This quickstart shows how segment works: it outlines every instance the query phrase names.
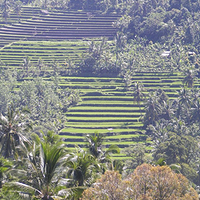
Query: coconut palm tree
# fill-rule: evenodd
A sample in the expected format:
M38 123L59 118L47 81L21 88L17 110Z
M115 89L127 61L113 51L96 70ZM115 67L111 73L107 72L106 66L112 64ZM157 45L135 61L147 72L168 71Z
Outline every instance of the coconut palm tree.
M87 148L88 148L90 154L100 163L102 163L111 162L110 153L120 153L120 150L118 146L116 145L110 145L105 151L103 148L103 144L105 140L105 136L102 134L100 135L97 131L96 133L88 135L86 137Z
M29 74L29 68L30 68L32 64L31 65L30 56L29 58L28 56L24 58L23 61L22 68L23 66L24 73L26 70L26 76L30 75Z
M18 178L20 180L17 182L9 182L4 186L11 190L17 191L22 194L22 193L34 197L38 199L48 200L52 200L55 195L55 190L58 191L60 190L56 188L64 189L62 187L66 184L66 180L62 178L65 171L65 168L64 168L66 152L65 153L64 147L62 143L51 144L44 141L38 145L34 142L31 149L25 149L26 156L24 158L24 167L21 171L20 169L14 170L14 173L20 175Z
M178 93L178 97L177 101L178 101L177 103L178 107L177 114L179 114L179 118L180 117L189 123L190 114L189 114L191 107L193 103L192 101L193 99L191 92L192 91L187 90L185 87L181 89Z
M10 15L10 4L9 0L4 0L2 6L2 17L4 18L6 23L7 23L7 20Z
M20 16L22 9L22 2L19 0L17 0L14 4L14 11L17 15L19 20Z
M189 135L190 129L188 129L187 124L181 119L180 119L174 118L176 119L172 119L170 123L170 127L171 127L170 131L176 133L178 135Z
M141 108L140 104L142 100L143 101L144 100L146 96L145 97L144 90L145 92L143 85L141 83L137 82L136 82L134 87L133 90L133 94L134 102L137 102L138 106L139 104L140 111L141 113Z
M98 158L100 155L102 150L102 146L104 138L104 136L99 134L99 133L96 132L96 133L89 135L86 136L86 139L87 147L89 150L90 154L96 158Z
M174 113L176 118L180 118L183 112L183 108L181 104L178 99L175 99L172 104L175 111Z
M155 125L155 123L159 118L159 116L161 112L161 106L159 102L159 98L157 97L157 93L151 93L150 95L149 93L149 98L146 103L145 107L146 113L145 113L143 121L144 121L144 126L146 126L150 124Z
M191 88L193 87L194 81L194 76L192 70L187 70L186 75L186 76L183 80L183 84L188 87Z
M21 114L19 111L15 111L14 106L12 105L8 107L7 116L4 116L2 113L0 116L0 143L1 149L0 151L5 158L7 158L13 156L15 152L15 147L19 145L24 145L30 143L28 139L26 137L25 132L26 132L31 128L30 123L26 122L28 121L22 118L24 118L24 112L28 112L28 110L23 110Z
M180 90L178 95L180 95L178 97L179 101L181 104L186 106L189 107L191 106L191 94L189 90L188 91L185 87Z
M72 179L75 186L89 186L92 182L92 176L93 172L95 169L95 160L93 156L82 149L80 148L75 149L77 150L76 153L72 153L67 162L67 165L69 168L67 175L67 177Z
M161 108L161 111L160 118L162 118L166 120L170 120L174 114L173 103L172 101L163 101Z
M191 109L190 110L190 121L193 122L199 122L200 118L200 101L198 98L197 100L193 102L193 105Z
M142 100L145 98L145 94L143 93L144 91L143 85L141 83L137 82L136 81L135 86L133 89L133 93L134 101L138 103L138 105L141 101Z
M166 120L162 119L162 120L157 121L155 126L151 125L148 126L150 127L148 127L151 133L151 136L153 140L154 146L154 148L156 148L162 143L167 141L169 137L168 133L169 131L169 124L168 120Z
M156 92L156 94L158 97L158 102L162 105L166 102L170 101L169 100L169 98L166 94L162 89L158 89Z

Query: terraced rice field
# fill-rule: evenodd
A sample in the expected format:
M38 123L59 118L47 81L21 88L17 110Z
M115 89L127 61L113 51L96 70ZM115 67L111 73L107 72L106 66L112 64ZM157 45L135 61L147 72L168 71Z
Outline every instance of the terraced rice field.
M101 15L97 12L95 13L68 11L64 12L58 11L52 11L45 15L37 8L24 7L19 21L16 15L12 15L7 24L1 24L0 33L0 55L1 67L8 68L22 68L23 59L29 55L31 61L34 65L41 58L47 66L51 65L52 61L56 61L67 70L67 61L70 60L78 65L81 57L86 51L88 47L87 42L92 38L99 41L99 37L106 37L113 40L117 30L111 24L121 16L115 15ZM68 120L65 128L61 131L60 135L65 141L67 147L72 148L76 145L83 146L85 135L97 132L107 135L105 145L116 144L121 148L127 147L132 144L139 142L146 142L147 135L144 135L143 128L140 118L144 113L144 101L139 105L133 102L132 91L123 89L125 85L122 78L100 77L84 77L60 76L60 86L63 88L70 88L80 91L81 99L77 106L69 108L68 112L66 113ZM161 73L136 73L132 79L133 84L138 81L142 83L146 89L146 93L160 88L165 91L169 98L175 98L179 89L182 84L183 77L177 74ZM118 159L125 159L124 154L114 156Z
M117 29L113 27L112 23L120 17L119 15L103 15L97 12L69 11L60 11L56 10L51 11L44 15L39 8L23 7L21 16L17 16L17 14L12 13L10 18L8 19L8 23L2 23L0 27L0 61L2 67L21 68L24 58L28 56L30 57L32 64L36 64L41 57L42 61L47 65L51 65L55 61L67 68L67 64L70 59L75 65L79 63L80 59L88 47L88 41L92 39L97 41L101 37L105 37L109 39L113 39L117 31Z
M146 142L147 137L143 133L143 127L140 118L144 113L144 101L139 105L133 101L132 92L124 89L124 83L122 78L112 78L84 77L61 77L61 81L60 85L63 87L67 87L81 91L80 92L82 101L76 106L70 108L66 114L68 119L66 123L66 128L62 130L60 134L62 138L64 138L65 142L68 147L72 148L76 145L82 146L84 143L84 139L87 134L91 134L95 132L103 133L103 134L107 135L105 145L116 144L121 148L128 147L128 146L137 142ZM161 88L168 94L169 98L173 98L177 97L177 92L182 84L183 77L177 74L161 73L138 73L132 78L133 84L137 81L141 82L145 87L146 93ZM124 159L123 155L117 155L117 159ZM152 74L154 77L152 80Z
M81 58L82 58L82 54L84 54L88 48L88 41L79 41L75 42L75 41L71 42L67 41L17 41L5 46L0 51L0 59L2 63L2 67L8 66L11 68L21 68L23 63L23 59L27 57L27 55L30 59L32 64L37 64L38 60L41 59L44 63L44 64L49 66L50 65L55 61L59 63L59 65L64 66L67 68L67 64L69 60L73 62L75 64L79 63Z
M4 24L0 29L0 48L12 42L19 40L45 41L54 40L74 40L88 38L94 38L105 37L113 39L115 35L117 30L112 25L113 22L117 20L120 16L111 14L107 15L105 14L103 15L97 12L69 11L50 11L46 14L42 13L40 9L28 7L24 7L23 9L26 14L24 14L22 19L15 23L16 19L13 15L11 18L13 23L8 24Z

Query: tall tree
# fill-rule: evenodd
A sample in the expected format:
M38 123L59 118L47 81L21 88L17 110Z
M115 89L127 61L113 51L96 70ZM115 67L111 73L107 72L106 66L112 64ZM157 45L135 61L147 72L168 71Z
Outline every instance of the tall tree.
M19 19L20 19L20 15L22 10L22 2L19 0L15 2L14 5L14 12L17 14L18 18Z
M159 101L159 99L156 92L155 93L151 93L150 92L149 97L146 103L145 107L146 113L145 113L143 121L144 121L144 126L146 127L150 124L155 125L155 123L159 118L160 113L161 111L161 107Z
M141 113L141 104L140 106L141 101L143 101L145 99L144 88L142 84L138 82L136 82L134 87L133 90L133 94L134 102L138 102L136 103L139 105L140 111Z
M192 70L187 70L185 78L183 80L183 84L188 87L191 88L193 87L195 77L194 76Z
M175 133L169 133L168 140L167 140L164 142L159 144L155 150L154 148L154 153L153 155L155 160L157 160L160 158L165 158L165 160L168 165L177 163L182 164L180 163L192 164L192 162L194 162L198 155L198 149L197 142L192 136L182 135L178 135Z
M53 200L53 196L55 196L57 190L57 192L63 188L67 181L62 178L65 171L64 166L66 159L64 159L66 155L63 144L59 142L55 143L57 144L52 144L44 141L37 145L33 143L32 147L28 149L24 149L25 156L23 160L24 169L16 169L16 174L21 175L18 177L19 181L17 182L10 182L5 185L5 187L11 190L26 194L35 197L39 199L48 200Z
M200 99L195 100L197 101L193 101L193 104L190 110L190 118L191 122L199 122L200 120Z
M177 174L170 169L170 167L166 166L152 166L148 164L144 164L142 165L137 167L136 169L130 178L129 177L131 187L133 192L132 193L132 199L156 199L169 200L180 199L180 198L184 200L191 199L195 200L199 198L196 191L190 186L189 182L183 175L179 174Z
M103 174L99 180L97 180L93 187L91 187L85 190L81 199L84 200L89 200L87 199L94 200L100 200L104 199L111 200L123 200L127 199L126 196L125 189L125 185L122 180L121 177L121 175L116 171L106 171L105 174Z
M77 147L76 153L72 153L68 158L67 165L69 169L67 173L68 174L67 177L72 179L74 185L77 186L88 186L94 181L93 178L94 178L93 173L98 166L97 164L96 166L96 162L93 156L82 149L78 148Z
M4 0L2 6L2 16L5 20L6 24L7 22L8 17L9 19L10 13L10 4L9 0Z
M100 135L98 132L90 135L88 135L86 137L86 145L88 149L90 154L100 163L106 163L111 162L110 154L113 153L120 153L120 150L118 146L116 145L110 145L105 151L104 146L105 137L104 135Z
M30 68L32 64L31 63L30 56L29 58L28 56L24 58L23 61L22 67L23 67L24 72L26 72L26 75L28 78L29 74L29 68Z
M6 158L13 156L14 156L16 146L20 145L24 145L29 143L29 141L25 134L25 132L29 130L31 128L30 123L27 123L27 119L26 121L23 115L23 114L18 111L15 111L15 110L12 104L9 108L8 106L7 116L3 116L1 113L0 120L0 133L1 151L2 155ZM28 111L26 110L22 111L24 112Z
M144 200L151 200L155 199L162 200L176 200L180 199L185 200L198 200L198 194L190 185L189 181L181 174L177 174L171 170L169 166L152 166L148 164L143 164L138 166L132 175L131 175L126 179L122 180L120 174L115 171L108 171L100 177L93 186L85 190L82 197L82 200L100 200L104 199L111 200L127 200L131 199Z

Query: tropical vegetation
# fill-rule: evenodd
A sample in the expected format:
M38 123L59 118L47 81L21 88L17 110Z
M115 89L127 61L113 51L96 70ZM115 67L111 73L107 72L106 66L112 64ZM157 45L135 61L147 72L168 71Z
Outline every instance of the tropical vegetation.
M0 14L0 114L0 199L42 199L46 200L51 199L120 199L199 199L198 195L200 183L200 151L199 147L200 139L200 103L199 80L200 75L199 38L200 18L199 14L200 4L199 0L69 0L0 0L1 9Z

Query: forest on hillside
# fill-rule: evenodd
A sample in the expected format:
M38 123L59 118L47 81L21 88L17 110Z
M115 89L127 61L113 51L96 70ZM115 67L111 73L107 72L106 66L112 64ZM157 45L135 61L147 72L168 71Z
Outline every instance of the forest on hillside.
M25 199L55 199L93 199L126 200L130 199L167 200L173 199L197 200L200 193L200 100L199 82L200 74L200 0L194 0L43 0L0 0L1 9L0 28L4 28L22 22L23 7L39 8L39 15L47 15L51 12L82 11L87 15L88 19L99 14L106 16L113 15L119 16L117 21L113 22L112 26L116 29L116 34L113 40L104 37L87 41L88 47L86 53L79 57L79 63L68 59L64 65L53 60L48 65L40 58L34 64L29 56L24 58L19 68L10 68L0 56L1 73L0 80L0 191L0 199L6 200ZM71 151L59 134L67 122L67 111L81 102L80 91L63 87L60 83L62 76L81 76L86 77L121 78L123 82L123 91L131 95L133 105L137 105L138 109L139 121L142 125L143 142L139 142L122 149L115 144L105 145L105 141L108 136L97 132L85 134L83 147L77 145ZM147 90L143 83L132 78L139 73L145 73L154 75L164 74L180 76L182 80L175 94L170 95L170 88L166 89L155 85L155 89ZM120 152L130 159L125 160L115 159L111 156L119 154ZM170 78L166 82L172 82L170 87L176 87ZM14 42L6 45L11 47Z

